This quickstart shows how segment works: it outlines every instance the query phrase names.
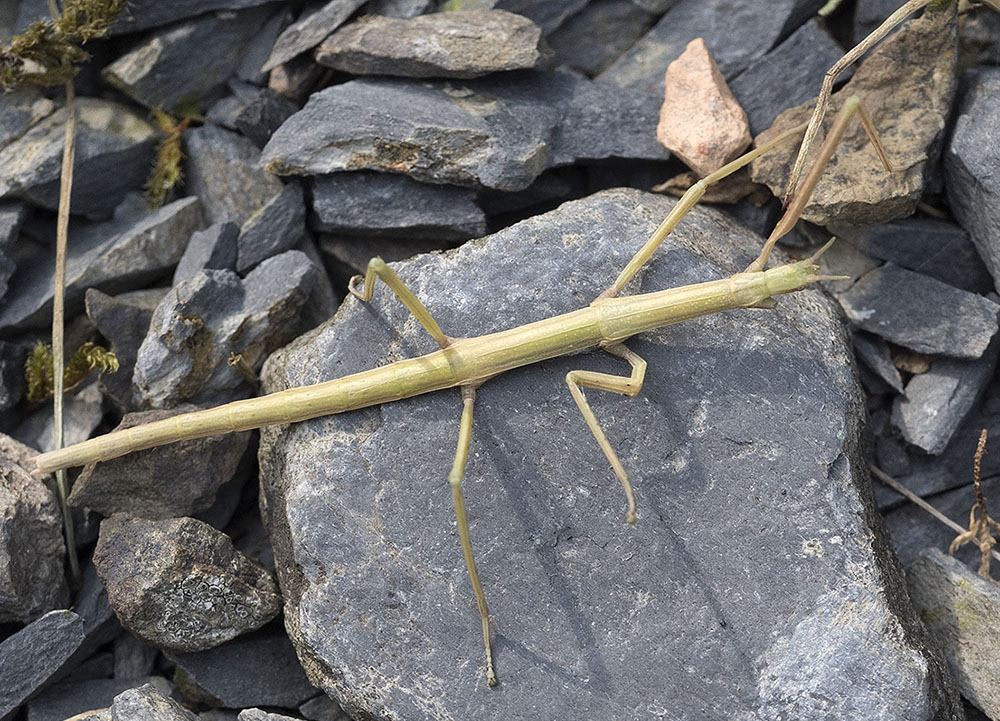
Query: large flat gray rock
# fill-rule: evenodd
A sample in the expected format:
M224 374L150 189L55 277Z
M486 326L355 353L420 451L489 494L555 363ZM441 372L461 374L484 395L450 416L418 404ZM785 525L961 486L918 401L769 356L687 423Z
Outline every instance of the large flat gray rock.
M613 718L617 719L814 718L848 709L849 718L949 719L959 703L939 659L926 648L878 519L859 447L863 409L836 308L820 293L807 291L782 298L777 311L741 310L668 327L628 342L650 364L646 384L637 399L591 391L591 403L636 485L639 524L628 526L620 487L569 396L564 377L578 367L622 374L625 364L600 352L555 359L492 379L479 390L465 491L476 555L491 610L498 688L486 689L480 626L457 538L447 475L454 452L461 404L454 390L263 431L260 454L264 508L285 601L285 624L310 677L354 716L375 719L462 719ZM619 188L569 204L443 255L421 256L395 267L448 333L473 336L581 308L605 287L675 203L663 197ZM314 383L433 350L436 345L382 287L368 307L349 301L332 321L270 357L263 373L267 391ZM715 211L696 209L630 291L651 291L721 277L747 265L762 241Z

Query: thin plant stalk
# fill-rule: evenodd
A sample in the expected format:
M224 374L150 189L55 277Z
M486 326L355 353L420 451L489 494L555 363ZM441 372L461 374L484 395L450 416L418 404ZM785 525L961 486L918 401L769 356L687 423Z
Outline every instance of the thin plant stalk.
M73 81L68 79L65 84L66 108L65 138L60 181L60 192L57 217L56 256L54 276L52 340L53 358L53 380L54 444L57 450L64 447L64 334L65 312L64 308L66 255L75 148L75 99ZM63 519L71 584L78 588L81 579L80 568L75 546L75 536L72 517L67 500L69 492L67 474L64 469L56 472L56 484ZM53 20L58 18L60 11L55 0L47 0Z

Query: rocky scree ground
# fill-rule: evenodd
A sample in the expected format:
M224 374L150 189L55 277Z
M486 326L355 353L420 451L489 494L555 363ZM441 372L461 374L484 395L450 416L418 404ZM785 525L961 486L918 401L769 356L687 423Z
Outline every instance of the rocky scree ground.
M749 309L680 324L630 341L650 367L637 399L592 392L589 399L636 485L640 522L627 527L620 490L562 380L576 367L621 374L623 363L597 352L560 358L507 374L480 389L465 490L474 546L491 610L499 688L485 688L479 622L456 536L447 476L458 428L458 394L449 391L310 422L177 444L74 470L71 503L84 570L81 588L69 589L52 479L29 476L31 455L51 448L52 410L25 400L24 358L49 325L54 228L65 109L60 92L14 91L0 98L0 411L0 720L295 719L776 718L996 719L997 675L981 672L992 641L941 614L958 602L996 613L996 593L961 576L978 553L968 546L952 562L924 549L945 549L954 533L868 478L871 461L961 522L972 504L971 463L979 427L997 434L1000 277L1000 14L974 9L926 11L846 75L833 104L854 93L865 98L898 171L887 175L853 129L785 247L796 258L836 234L823 269L849 278L780 299L777 312ZM714 0L558 0L554 2L387 0L157 2L134 0L77 79L78 142L67 275L68 347L99 339L119 356L120 371L85 381L66 397L67 442L284 387L317 382L434 350L433 342L383 286L368 306L346 296L346 282L376 254L391 262L449 334L476 336L583 307L601 291L674 205L649 189L686 169L657 139L691 132L674 105L661 112L667 67L694 45L747 119L735 137L764 139L806 114L827 67L893 9L891 2L847 2L823 20L816 0L780 0L762 14L757 3ZM759 186L753 198L692 212L627 292L648 291L723 277L744 268L777 218L780 204ZM158 210L141 196L162 133L150 118L154 108L195 116L183 136L184 182ZM14 0L0 8L1 42L48 12L40 0ZM791 148L755 162L751 177L781 194ZM988 450L981 468L987 497L998 488L1000 453Z

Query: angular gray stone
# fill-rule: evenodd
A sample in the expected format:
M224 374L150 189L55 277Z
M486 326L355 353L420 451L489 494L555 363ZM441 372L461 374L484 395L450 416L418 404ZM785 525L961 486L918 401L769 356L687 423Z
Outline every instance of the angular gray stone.
M431 252L454 246L432 240L410 240L374 237L364 238L345 236L323 235L320 240L321 251L330 262L330 271L334 281L344 288L354 275L365 275L370 260L377 256L388 262L408 259L420 253Z
M917 494L925 497L934 495L934 504L947 496L946 491L972 483L973 459L981 429L986 428L991 438L1000 437L1000 384L995 376L979 400L953 435L951 441L943 452L937 455L927 455L911 448L905 459L905 465L890 474ZM982 477L985 479L1000 475L1000 454L987 451L982 458ZM877 485L880 506L885 507L898 503L902 497ZM963 508L956 508L949 516L963 524L967 523L970 500ZM915 544L914 553L933 542L929 539Z
M236 73L250 44L274 11L272 5L235 12L208 13L154 32L129 51L104 68L101 75L105 81L137 102L150 108L158 107L170 110L198 107L206 100L221 95L227 80Z
M227 362L233 352L241 354L245 362L257 372L269 353L292 338L299 329L297 320L304 303L316 285L318 270L302 252L293 250L265 260L243 279L229 270L208 270L173 288L154 311L148 335L139 349L133 378L135 399L145 408L169 408L186 401L213 404L247 396L250 390L240 372Z
M382 719L647 718L661 708L672 718L809 718L847 707L860 718L930 719L955 713L956 698L938 660L925 646L877 518L860 450L862 406L837 312L821 294L807 291L783 297L776 312L738 311L671 326L628 342L652 369L639 400L594 393L595 412L632 475L640 506L637 526L625 524L623 496L599 448L588 436L564 383L567 370L582 368L620 374L623 363L601 354L558 358L493 379L480 389L465 489L476 558L490 604L499 688L485 690L480 625L454 530L452 501L445 480L453 456L459 415L457 391L435 393L382 406L263 431L260 453L263 504L285 600L285 624L312 679L354 716ZM584 307L615 276L675 204L670 198L616 189L571 203L443 255L422 256L395 268L446 331L473 337ZM267 391L331 379L435 348L396 300L378 293L369 306L348 302L331 322L273 355L264 368ZM761 240L715 211L698 208L687 216L630 292L646 291L727 276L755 257ZM499 693L502 704L481 702L485 693Z
M963 76L952 136L944 154L945 186L950 207L962 226L968 231L993 278L995 287L1000 289L1000 181L996 169L1000 163L1000 144L993 129L1000 126L1000 68L984 68L970 71Z
M54 610L44 615L0 643L0 678L4 679L0 687L0 720L9 721L19 707L40 691L61 669L83 641L83 620L74 613L64 610Z
M518 190L527 186L548 164L548 141L561 113L553 104L553 83L534 73L487 87L486 81L471 81L458 85L441 81L415 82L390 78L365 78L330 87L312 95L304 109L280 126L262 152L261 166L280 175L300 174L316 175L338 171L367 169L406 174L415 179L428 182Z
M113 36L165 25L213 11L230 11L267 4L270 0L172 0L166 3L159 0L129 0L125 9L110 29L108 35Z
M364 4L365 0L311 0L305 7L296 21L283 30L275 42L270 55L262 67L262 71L270 71L301 54L310 50L320 43L348 19Z
M578 13L569 18L555 31L546 37L547 41L554 52L554 64L581 70L591 77L600 73L647 32L657 19L657 14L641 7L630 0L592 0Z
M161 677L146 677L128 680L116 679L98 679L81 682L61 682L49 687L28 704L27 721L87 721L87 712L93 713L97 710L108 709L108 721L118 721L109 711L118 695L145 684L150 684L164 694L169 694L171 686L167 680ZM143 718L152 721L169 721L169 717L118 716L121 721L138 721Z
M900 3L895 0L864 0L856 5L854 16L854 29L853 38L858 43L879 26L886 18L900 7Z
M305 703L298 708L299 712L303 717L309 721L344 721L348 718L339 705L325 694L321 694Z
M241 229L235 224L228 221L214 224L203 230L193 233L174 273L172 286L193 278L200 270L236 270L237 240Z
M535 0L446 0L440 4L440 11L449 12L478 9L491 9L505 10L528 18L540 26L545 34L553 32L568 18L577 13L587 4L587 0L553 0L542 2Z
M369 0L365 7L366 14L400 18L408 18L415 17L433 9L432 7L436 4L434 0Z
M67 446L88 439L103 418L102 398L98 383L94 381L89 381L67 393L64 402L63 418L64 422L64 441ZM53 431L54 425L52 403L46 403L36 409L16 426L10 429L12 434L17 440L42 452L47 452L55 449Z
M113 675L116 680L128 680L133 681L150 675L155 667L156 660L159 654L158 650L135 637L127 631L123 631L113 642Z
M112 721L197 721L197 716L183 708L172 699L164 695L151 684L147 684L139 688L127 690L116 696L111 707L112 715Z
M297 105L269 88L263 88L238 111L234 119L235 128L252 140L258 147L263 148L275 131L280 126L299 109Z
M1000 686L996 669L996 640L1000 632L1000 586L981 577L958 560L935 548L930 548L921 553L907 573L907 580L913 602L929 631L942 651L964 696L992 718L1000 717Z
M985 293L993 288L992 279L968 233L953 223L925 217L911 217L871 226L837 226L828 228L838 238L857 247L872 257L888 261L973 293Z
M421 183L404 176L370 172L345 172L316 177L312 185L313 227L316 231L379 236L398 236L411 239L463 240L484 235L487 227L485 215L476 203L474 193L469 189Z
M163 275L177 263L192 232L202 225L202 214L197 197L182 198L152 212L141 194L132 194L117 208L113 219L99 223L71 225L68 242L66 273L66 313L68 318L82 311L87 288L96 288L108 293L116 293L140 287ZM0 328L15 326L38 327L51 323L53 247L37 262L17 270L10 281L10 288L0 311Z
M862 359L868 368L872 370L885 384L897 392L902 393L904 389L901 377L898 370L893 363L887 343L880 337L866 334L862 332L854 332L851 338L858 357Z
M27 215L27 207L20 203L0 203L0 300L6 294L8 287L8 280L13 274L17 264L10 256L10 252L16 240L21 227Z
M847 290L837 296L848 317L856 326L917 352L972 359L981 357L998 329L998 305L985 297L970 293L890 263L886 263L864 275Z
M86 466L74 483L69 499L70 506L96 512L107 518L118 512L151 520L193 515L212 506L219 488L233 478L250 438L250 431L245 431L170 444L165 447L136 452L125 456ZM182 406L168 411L157 410L126 414L115 430L132 427L186 412L200 410L194 406Z
M6 341L0 341L0 411L4 411L16 405L23 396L25 387L24 368L28 350L26 346Z
M655 26L627 52L601 74L600 79L613 82L626 89L649 93L662 98L665 70L668 64L679 56L689 42L699 37L704 39L725 78L733 78L789 35L796 28L817 11L823 3L816 0L777 0L768 4L767 12L761 12L760 6L753 3L734 3L729 0L682 0L669 10Z
M3 102L0 106L0 149L21 137L26 131L55 110L55 104L43 95L40 89L34 88L27 88L5 92L3 96Z
M353 23L343 26L331 35L317 48L315 56L318 63L357 75L387 75L422 78L427 77L474 78L495 72L530 69L541 65L549 54L542 38L541 28L525 17L501 10L466 10L425 15L410 19L400 19L368 15Z
M905 440L931 454L942 453L953 435L993 377L1000 351L1000 339L995 339L979 359L969 360L942 358L934 360L928 372L914 376L907 385L905 395L898 397L893 406L893 422Z
M139 113L121 104L97 98L81 97L77 99L76 149L71 206L72 212L93 217L105 217L111 214L128 192L144 187L153 159L158 134ZM0 197L16 197L49 210L57 209L65 123L65 108L60 108L38 122L19 138L0 150Z
M897 505L884 511L885 523L897 555L903 567L908 571L926 548L934 547L946 550L957 534L953 529L929 516L927 512L908 502L899 503L900 496L893 494ZM972 482L972 455L979 437L979 432L977 428L970 436L971 443L966 443L970 452L959 475L954 476L951 487L941 493L931 489L929 496L924 490L912 487L909 479L896 478L910 489L927 498L937 510L963 527L967 529L970 509L975 502L975 494ZM995 513L1000 495L1000 477L989 477L984 472L982 486L991 514ZM977 568L981 555L976 544L967 544L956 551L955 558L970 568ZM983 457L984 463L990 456L989 449Z
M292 182L247 220L241 227L237 241L236 271L243 276L264 260L295 247L303 240L305 233L305 202L302 188L298 183Z
M135 410L132 395L132 377L138 350L148 331L153 311L168 289L134 291L113 297L92 288L87 290L85 297L85 305L87 316L106 340L119 362L119 370L113 373L102 373L99 378L101 393L113 401L118 408L124 410Z
M615 158L635 160L669 160L670 152L657 141L656 129L662 100L644 94L623 90L612 84L562 77L563 82L567 84L569 93L563 116L554 135L549 166L567 165L579 161L605 160Z
M202 693L217 700L216 705L234 708L265 706L293 709L316 694L317 690L309 683L292 646L280 625L273 623L260 630L240 637L215 648L196 653L169 653L168 657L185 676L187 682ZM267 663L260 663L260 659L267 659Z
M281 175L298 174L316 175L340 171L366 169L405 174L416 180L514 191L526 188L546 167L587 159L625 158L663 160L670 154L656 142L654 128L658 105L650 98L640 97L564 73L526 72L498 82L487 79L464 82L428 81L419 84L391 78L366 78L331 87L313 95L304 109L288 120L273 136L261 155L262 166Z
M262 626L281 611L281 599L277 586L269 573L234 549L228 537L204 523L191 518L148 520L117 514L103 521L93 560L107 591L109 602L123 626L138 638L162 649L192 651L208 649Z
M820 24L818 19L812 19L794 32L778 46L753 62L727 85L746 113L751 133L755 135L766 130L783 110L813 98L823 81L826 72L843 54L841 47ZM849 71L840 77L845 79L851 76Z
M259 169L260 150L248 139L230 131L210 125L185 131L184 138L188 163L188 190L200 199L207 219L211 223L230 221L241 225L283 189L281 180Z
M0 520L0 603L0 622L15 622L26 623L51 610L65 607L70 597L64 572L65 550L62 534L62 519L56 498L43 479L30 476L30 458L37 452L0 433Z
M959 41L959 67L966 68L978 65L1000 65L1000 13L985 4L973 8L963 16Z
M298 721L293 717L280 714L267 712L257 708L245 709L240 712L238 716L238 721Z

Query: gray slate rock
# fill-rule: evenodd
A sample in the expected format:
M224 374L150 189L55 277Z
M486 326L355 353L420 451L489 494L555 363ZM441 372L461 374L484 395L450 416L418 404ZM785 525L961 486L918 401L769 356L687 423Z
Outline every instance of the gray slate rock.
M933 361L929 372L914 376L907 385L905 395L896 399L893 406L893 422L905 440L931 454L941 453L947 446L951 438L993 377L1000 351L1000 339L995 339L979 359L969 360L942 358Z
M264 706L292 709L316 694L317 690L309 683L292 646L280 625L273 623L260 630L240 637L215 648L196 653L169 653L168 657L185 676L193 689L217 700L217 705L233 708ZM266 664L260 663L260 659L268 659Z
M898 370L894 365L888 345L882 338L861 332L854 332L851 338L858 357L889 387L899 393L904 391L902 380Z
M123 631L115 639L113 643L113 674L115 679L133 681L150 676L154 668L159 653L157 649L138 639L127 631Z
M587 0L553 0L542 2L535 0L446 0L440 4L440 11L449 12L478 9L491 9L505 10L528 18L541 27L546 36L561 26L563 22L577 13L585 7Z
M421 183L404 176L370 172L346 172L316 177L312 185L312 226L316 231L362 235L399 236L414 239L463 240L484 235L487 227L485 215L475 202L473 191L459 187Z
M501 10L469 10L424 15L409 20L369 15L342 27L330 36L316 49L317 63L357 75L387 75L422 78L426 77L473 78L496 72L529 69L539 66L549 54L542 38L541 28L525 17Z
M141 30L162 26L213 11L230 11L267 4L273 0L172 0L166 3L159 0L130 0L126 7L109 31L110 36L132 33Z
M163 694L153 684L147 684L139 688L126 690L115 698L111 708L113 721L196 721L197 716L183 708L173 700Z
M122 410L134 410L132 394L132 377L138 350L148 331L153 311L168 289L159 289L134 291L112 297L93 288L86 290L85 305L87 316L108 343L119 362L119 371L112 373L101 373L99 381L101 393Z
M188 159L188 190L201 200L207 220L211 223L230 221L241 225L284 188L279 179L259 169L260 150L249 139L219 127L206 125L184 133L185 153Z
M0 106L0 149L21 137L25 132L39 121L52 113L56 107L52 100L45 97L39 88L26 88L4 92L3 98L4 102Z
M405 174L420 181L517 191L526 188L545 168L579 159L632 158L663 160L670 154L656 142L654 129L658 110L655 101L598 85L566 73L523 72L498 83L485 80L463 82L429 81L418 84L390 78L355 80L315 93L305 107L277 130L261 155L261 166L275 173L316 175L340 171L366 169Z
M823 81L826 72L843 54L841 47L820 24L815 17L798 29L778 46L753 62L728 84L730 89L747 115L751 133L755 135L766 130L783 110L813 98ZM849 69L841 78L851 77Z
M837 313L820 293L807 291L783 297L776 312L738 311L675 325L628 342L654 369L638 400L593 393L595 411L634 479L640 511L637 526L626 526L621 491L596 443L589 439L564 382L568 370L582 368L620 374L624 364L599 353L556 359L493 379L480 389L465 489L477 562L491 608L499 688L485 691L480 626L454 530L454 513L445 478L454 452L460 405L455 390L263 431L260 451L262 502L285 598L285 624L311 676L353 716L409 719L645 718L667 707L671 718L807 718L846 706L893 720L948 715L956 702L938 660L924 647L874 508L859 447L863 409ZM468 337L578 309L604 289L675 204L671 199L621 188L574 202L443 255L422 256L395 268L447 332ZM266 391L319 382L435 349L397 301L379 293L368 306L349 301L331 322L273 355L264 368ZM717 212L700 208L688 215L632 290L646 291L727 276L756 256L760 240ZM844 670L875 665L881 674L855 673L844 683ZM786 432L789 417L797 418L797 434Z
M944 155L946 190L950 207L962 226L968 231L993 278L995 287L1000 290L1000 176L995 172L1000 163L1000 141L996 138L995 128L1000 127L1000 68L984 68L970 71L963 76L953 133Z
M240 712L238 716L238 721L298 721L295 717L288 716L281 714L267 712L257 708L245 709Z
M148 520L117 514L103 521L93 560L108 593L109 603L124 626L137 637L161 649L192 651L208 649L262 626L281 611L281 599L277 586L269 573L234 549L228 537L204 523L191 518Z
M262 67L262 71L270 71L318 45L348 19L364 4L365 0L312 0L305 7L297 20L282 31L275 42L270 55Z
M957 534L953 529L933 519L923 510L906 501L884 511L884 519L897 555L904 568L908 571L926 548L947 549ZM934 507L963 527L967 527L970 508L975 502L975 494L972 482L972 456L970 452L961 473L954 478L963 485L957 486L953 485L947 490L927 498ZM969 568L977 568L981 555L976 544L967 544L956 551L955 558ZM988 501L994 501L991 513L996 511L996 499L1000 497L1000 477L989 477L984 474L982 484L983 492ZM976 428L969 444L974 451L980 433ZM910 488L921 495L925 495L924 490ZM909 481L901 478L896 478L909 487ZM983 457L984 462L991 456L988 452ZM897 501L900 497L894 494Z
M993 718L1000 716L1000 685L996 671L996 640L1000 632L1000 586L980 577L958 560L935 548L923 551L908 571L907 580L913 602L928 629L943 653L964 697Z
M0 203L0 300L6 294L8 287L8 281L15 271L16 263L10 256L11 251L17 238L28 211L27 207L20 203Z
M911 217L876 225L856 227L832 226L828 228L837 238L853 245L872 257L888 261L973 293L985 293L993 289L993 281L968 233L956 224L925 217Z
M436 4L435 0L369 0L364 9L365 14L401 18L411 18L433 10Z
M305 201L301 186L294 182L285 186L283 190L262 207L242 225L237 241L236 272L244 275L264 260L296 247L305 237Z
M339 705L325 694L321 694L305 703L299 707L299 712L303 717L309 721L344 721L348 718Z
M118 512L151 520L193 515L211 507L221 486L232 479L249 442L250 432L246 431L174 443L161 448L149 449L95 464L88 464L74 483L69 499L70 505L96 512L107 518ZM195 406L184 405L168 411L156 410L127 414L115 430L124 429L187 412L201 410Z
M864 275L838 298L848 317L856 326L917 352L972 359L981 357L998 329L998 305L992 301L890 263L886 263Z
M0 411L4 411L16 405L22 398L25 390L24 367L28 350L26 346L6 341L0 341Z
M0 720L9 721L19 707L40 691L61 669L83 641L83 620L74 613L64 610L54 610L44 615L0 643L0 678L4 679L0 687Z
M87 721L87 715L80 719L76 715L112 707L116 697L134 688L144 684L150 684L164 694L169 695L172 686L164 677L145 677L139 679L123 680L106 678L80 682L62 682L52 685L28 704L27 721ZM143 716L129 716L117 718L108 711L109 721L138 721ZM168 721L162 717L153 716L149 721Z
M529 74L496 86L472 82L455 85L442 81L414 82L389 78L358 79L313 94L305 107L277 130L261 154L261 166L277 174L323 174L337 171L367 169L406 174L419 181L471 186L482 185L509 191L525 188L546 166L548 141L561 113L552 104L552 84L538 74Z
M87 440L103 418L102 396L97 382L91 381L67 393L64 403L64 442L68 445ZM54 426L52 403L47 403L40 406L17 425L11 428L11 433L17 440L42 452L47 452L55 449L53 432Z
M140 114L121 104L96 98L80 97L77 101L76 147L74 180L71 198L72 212L93 217L105 217L111 214L128 192L144 187L153 158L157 132ZM0 150L0 197L16 197L49 210L57 209L66 109L60 108L37 123L19 138Z
M192 232L202 225L202 215L198 197L182 198L153 212L140 194L131 194L116 210L113 219L99 223L71 225L68 242L66 273L66 313L68 318L82 311L87 288L96 288L108 293L116 293L141 287L166 273L177 263ZM15 326L38 327L51 323L53 247L35 263L19 269L11 279L8 294L0 311L0 328Z
M638 42L599 77L627 89L650 93L663 99L664 71L668 64L679 56L691 40L700 37L704 39L725 78L733 78L770 50L818 10L822 3L815 0L779 0L769 3L767 12L760 12L760 6L753 3L734 3L729 0L681 0Z
M857 5L854 14L854 31L853 36L856 42L860 42L901 6L896 0L865 0Z
M272 5L236 12L208 13L155 32L103 69L102 76L105 81L147 108L160 107L171 111L181 105L186 109L222 94L227 80L237 72L250 45L274 11Z
M297 105L269 88L261 88L257 95L239 110L234 119L234 126L259 147L263 148L275 131L280 126L299 109Z
M554 65L567 66L584 72L591 77L598 75L648 31L658 18L657 13L644 9L630 0L592 0L578 13L569 18L555 31L546 37L547 41L554 52Z
M145 408L170 408L187 401L212 405L248 395L249 389L237 369L227 364L231 354L238 353L257 372L268 354L291 339L299 329L297 321L304 304L316 285L319 270L302 252L293 250L265 260L243 279L231 271L208 270L173 288L154 311L148 335L139 349L133 378L135 399Z
M43 479L30 476L30 459L37 452L0 433L0 522L0 622L15 622L26 623L51 610L65 607L70 598L64 572L65 550L62 534L62 519L56 498Z
M202 270L236 270L237 240L240 233L240 227L228 221L214 224L203 230L193 233L174 273L172 286L189 280Z
M81 588L77 591L73 601L73 609L83 620L84 640L67 666L72 669L93 655L98 648L111 641L120 634L122 628L108 601L107 591L98 576L97 570L91 560L82 565Z

